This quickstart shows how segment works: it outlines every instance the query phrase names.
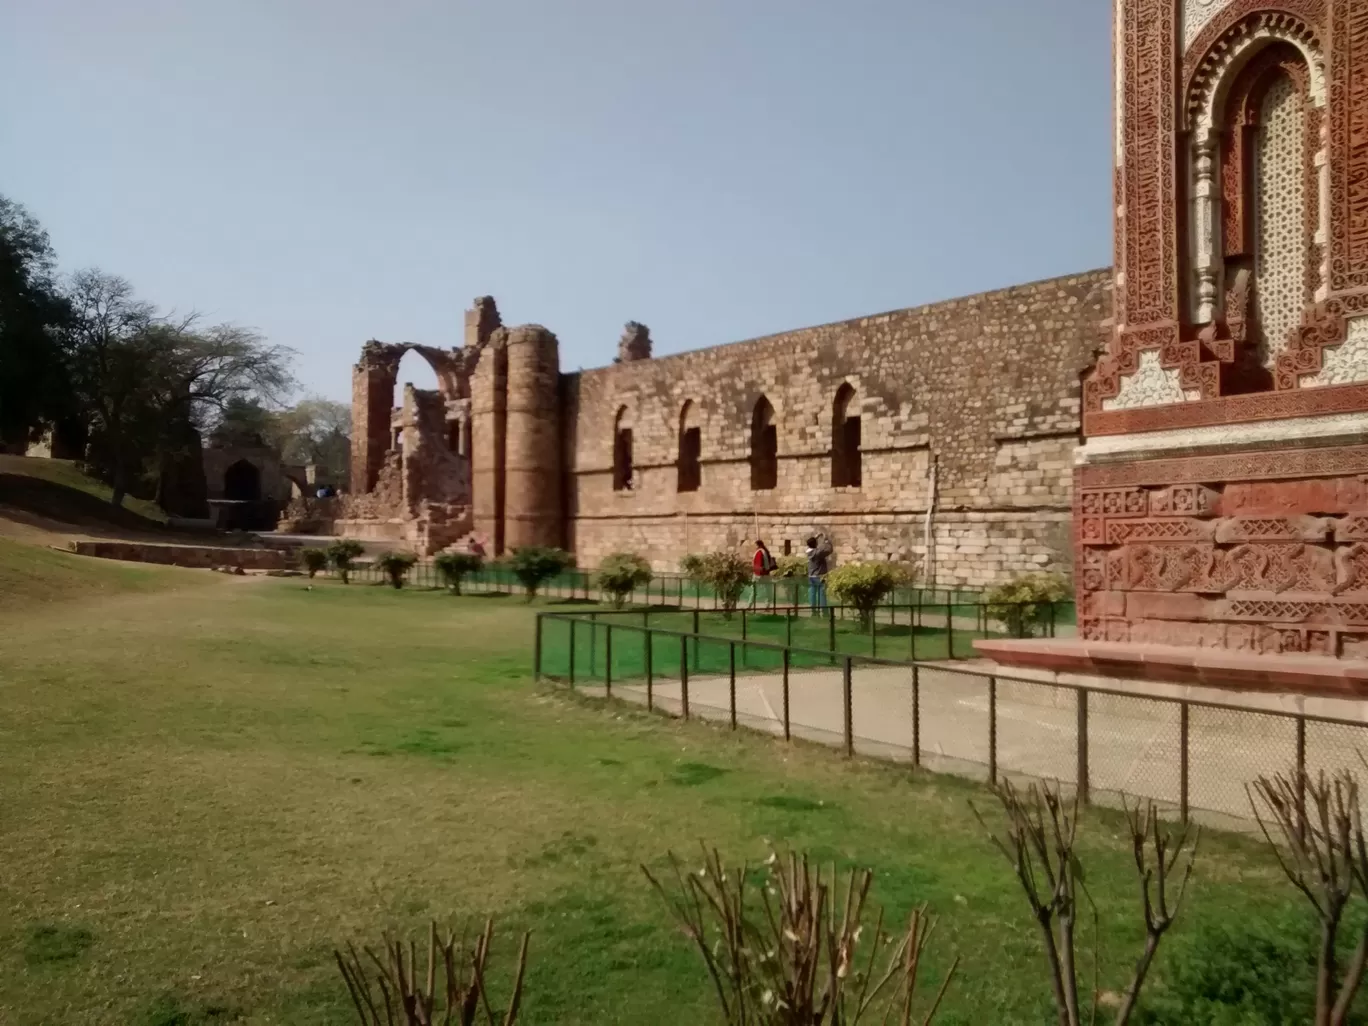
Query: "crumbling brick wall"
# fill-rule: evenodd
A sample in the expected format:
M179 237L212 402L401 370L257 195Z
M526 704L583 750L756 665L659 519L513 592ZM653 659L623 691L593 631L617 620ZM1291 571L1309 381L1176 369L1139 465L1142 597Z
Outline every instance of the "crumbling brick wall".
M798 552L807 533L820 528L832 533L839 558L924 559L926 514L935 466L933 562L937 583L987 584L1015 572L1070 566L1069 534L1072 450L1077 443L1080 411L1079 374L1089 363L1110 308L1110 271L1102 270L661 359L636 359L562 378L569 535L581 565L592 566L611 550L640 551L659 569L672 569L685 552L739 546L759 535L779 554L786 540ZM847 381L856 389L848 411L861 417L862 482L858 488L831 485L832 427L837 390ZM754 492L749 461L752 411L762 394L774 407L779 449L777 488ZM691 400L690 423L702 427L702 486L695 492L676 491L681 410ZM614 428L621 410L632 426L632 488L614 490Z

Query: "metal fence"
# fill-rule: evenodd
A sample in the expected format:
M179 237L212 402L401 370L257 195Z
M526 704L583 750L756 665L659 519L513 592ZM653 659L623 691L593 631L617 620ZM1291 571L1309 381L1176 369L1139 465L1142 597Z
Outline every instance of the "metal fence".
M1153 799L1163 811L1187 820L1194 814L1232 826L1251 818L1246 784L1260 775L1283 771L1362 770L1358 752L1368 749L1368 725L1348 720L1051 683L951 665L804 648L751 638L723 637L650 625L629 617L541 613L537 617L534 654L536 676L686 718L696 717L836 746L848 755L863 754L993 782L1006 778L1049 779L1076 789L1083 800L1115 805L1122 795Z
M975 658L974 641L978 639L1068 635L1074 631L1074 606L1072 602L996 605L962 599L958 601L885 602L865 617L853 606L837 604L814 610L802 605L743 606L730 613L715 607L661 605L627 609L604 609L582 613L592 624L625 623L748 642L781 644L791 649L822 650L830 656L845 654L912 661ZM743 661L750 658L752 646L742 648Z
M721 609L721 600L709 586L679 573L663 572L654 575L651 581L628 594L627 601L635 605L670 605L703 609ZM810 603L808 581L804 578L771 578L757 579L743 600L747 607L780 610L787 607L807 607ZM595 570L571 569L562 572L539 587L539 595L570 600L602 601L605 597L595 583ZM885 604L910 605L979 602L982 597L982 589L903 587L889 595ZM523 587L506 567L487 566L466 576L461 583L462 591L474 594L503 593L522 593ZM423 560L411 567L406 576L407 585L422 588L443 588L448 584L431 560ZM359 559L350 573L351 579L359 583L386 583L388 577L373 563Z

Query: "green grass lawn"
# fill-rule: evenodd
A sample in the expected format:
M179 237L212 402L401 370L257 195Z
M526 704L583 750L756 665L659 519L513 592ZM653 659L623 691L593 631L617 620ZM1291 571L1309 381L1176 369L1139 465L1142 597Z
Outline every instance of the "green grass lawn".
M6 455L0 454L0 475L12 475L19 478L29 478L75 492L107 504L112 496L112 490L106 485L85 474L74 461ZM152 501L127 496L124 505L124 512L149 521L154 525L166 523L166 514ZM133 518L126 516L122 520L132 522Z
M969 783L839 757L837 753L579 699L532 683L532 613L520 600L293 580L229 578L202 572L117 566L3 545L0 552L0 808L0 1021L9 1024L349 1024L352 1014L330 952L339 940L376 938L382 929L497 914L508 950L515 930L533 929L525 1023L693 1026L718 1022L704 968L648 890L637 864L660 865L670 849L691 855L703 839L732 859L763 859L769 844L804 847L824 860L876 869L874 897L898 919L923 900L942 918L930 969L936 977L957 954L962 975L949 994L943 1024L1038 1025L1051 1019L1037 936L1008 868L988 846L966 803L986 796ZM1244 923L1296 904L1271 862L1250 839L1205 837L1197 881L1179 933L1205 921ZM1090 886L1101 907L1104 987L1123 983L1138 935L1135 884L1119 819L1099 812L1085 823Z

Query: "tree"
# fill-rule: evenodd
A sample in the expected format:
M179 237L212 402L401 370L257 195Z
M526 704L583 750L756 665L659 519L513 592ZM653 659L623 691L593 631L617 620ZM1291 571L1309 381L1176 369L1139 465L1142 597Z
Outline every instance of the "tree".
M349 482L351 411L347 405L319 397L309 397L290 407L272 415L268 440L279 452L284 463L316 466L323 481L338 486L344 486Z
M209 434L209 440L214 446L254 448L273 447L269 441L275 434L276 416L266 409L257 398L235 397L228 399L217 422Z
M642 557L632 553L613 553L603 559L596 574L596 585L610 595L614 606L621 609L626 599L636 588L649 583L654 578L649 563Z
M73 412L65 362L64 341L72 309L55 282L55 257L47 233L24 207L0 195L0 439L24 440L39 421L64 419Z
M73 380L91 426L91 460L94 470L110 483L116 506L151 466L158 467L190 438L187 427L200 427L221 420L230 403L252 399L275 402L294 384L288 372L289 349L269 344L253 330L226 323L198 329L196 314L181 317L159 316L152 304L136 299L132 286L126 280L91 269L74 274L68 293L75 314L69 334Z

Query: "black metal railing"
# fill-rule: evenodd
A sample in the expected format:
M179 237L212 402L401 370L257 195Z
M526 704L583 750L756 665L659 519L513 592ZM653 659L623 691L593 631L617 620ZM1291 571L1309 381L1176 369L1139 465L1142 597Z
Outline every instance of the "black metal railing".
M1115 799L1122 795L1150 798L1185 820L1195 811L1249 819L1245 784L1261 773L1362 768L1357 752L1368 747L1368 723L1262 707L1234 698L1228 703L1053 682L954 665L790 645L777 641L714 635L653 625L650 616L545 612L537 616L533 663L537 676L676 715L714 719L792 739L798 737L836 745L848 755L868 754L995 782L1006 777L1050 779L1075 787L1083 801Z

